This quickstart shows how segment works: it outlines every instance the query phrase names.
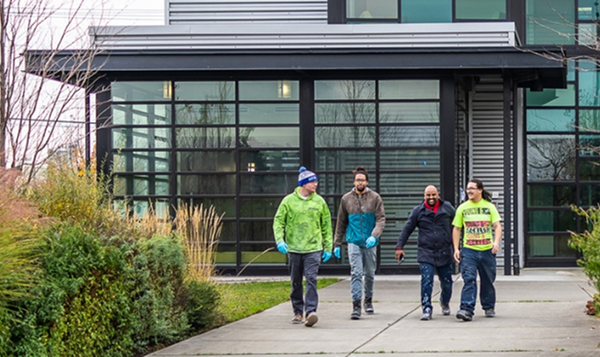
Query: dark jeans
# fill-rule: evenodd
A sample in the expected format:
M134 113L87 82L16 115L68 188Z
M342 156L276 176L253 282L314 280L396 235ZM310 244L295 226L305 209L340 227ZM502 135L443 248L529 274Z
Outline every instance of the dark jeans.
M440 303L443 305L448 305L452 294L452 273L453 271L452 264L438 267L434 267L434 265L427 263L420 263L421 279L421 297L422 311L431 313L432 311L431 297L434 280L434 274L436 270L440 281L441 289Z
M307 315L312 312L316 312L318 304L317 283L317 275L321 260L321 251L303 254L295 253L289 253L289 267L292 287L290 296L294 313L302 315L305 311ZM303 297L303 288L302 284L303 276L306 281L306 293Z
M477 275L479 272L480 282L480 303L483 310L494 309L496 300L494 283L496 276L496 256L490 252L492 250L478 251L464 247L461 251L461 257L460 268L464 284L462 291L460 309L474 314L477 292Z

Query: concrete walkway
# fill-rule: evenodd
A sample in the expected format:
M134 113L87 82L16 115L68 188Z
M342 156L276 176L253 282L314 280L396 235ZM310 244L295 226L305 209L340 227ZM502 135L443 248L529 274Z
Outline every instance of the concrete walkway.
M452 315L443 317L436 300L439 296L439 282L434 285L434 313L432 321L420 321L420 276L376 276L374 302L375 314L362 316L358 321L350 320L351 305L349 277L320 291L319 322L312 328L289 323L292 317L291 304L287 302L260 313L184 341L149 355L155 357L204 356L298 356L325 355L334 357L374 355L381 356L490 356L522 357L539 356L600 356L600 319L585 314L585 304L590 298L586 291L593 293L580 269L523 269L520 276L498 276L496 283L497 295L496 318L485 318L478 303L473 322L464 322L454 317L459 305L462 281L459 275L455 276L454 293L451 301Z

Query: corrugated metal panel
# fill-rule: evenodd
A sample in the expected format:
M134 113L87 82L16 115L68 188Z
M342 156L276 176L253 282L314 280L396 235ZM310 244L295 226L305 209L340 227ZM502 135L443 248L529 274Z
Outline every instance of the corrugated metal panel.
M251 24L245 23L234 26L223 24L155 26L129 27L95 27L89 28L93 43L99 48L108 49L207 49L211 50L252 49L307 49L340 48L437 48L460 47L515 47L515 28L513 23L492 23L402 24L382 24L338 25L314 24L309 26L296 24Z
M167 25L192 24L219 23L238 23L242 22L263 23L327 23L327 0L208 0L169 0L166 9Z

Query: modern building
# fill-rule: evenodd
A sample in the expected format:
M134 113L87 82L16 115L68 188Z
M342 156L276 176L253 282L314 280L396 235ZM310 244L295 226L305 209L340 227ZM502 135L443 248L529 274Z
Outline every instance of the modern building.
M90 28L95 56L94 120L97 126L97 156L103 170L114 174L114 195L142 209L168 210L180 203L214 205L225 217L218 252L218 267L230 273L275 274L286 272L285 257L273 249L272 218L282 197L296 188L298 168L303 165L320 175L319 193L325 197L335 218L340 197L352 187L351 169L364 164L370 172L370 186L382 194L388 220L380 245L379 272L394 273L416 270L416 242L412 238L407 260L400 268L394 259L394 246L410 210L422 200L425 185L437 184L443 197L456 205L464 198L463 190L469 178L480 178L493 196L503 217L504 247L497 259L505 274L518 274L520 267L575 266L577 253L568 246L569 231L580 231L587 224L573 213L569 205L591 206L600 202L600 168L595 165L599 155L585 145L600 145L600 82L595 61L585 58L595 54L598 12L597 1L584 0L166 0L166 26ZM347 258L333 259L322 266L321 272L347 272ZM32 73L44 51L30 52ZM63 52L62 59L68 59L74 52Z

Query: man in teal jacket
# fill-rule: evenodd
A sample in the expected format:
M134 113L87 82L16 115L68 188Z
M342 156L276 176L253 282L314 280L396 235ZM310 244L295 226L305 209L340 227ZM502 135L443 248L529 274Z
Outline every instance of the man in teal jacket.
M288 254L290 274L292 286L290 296L294 314L292 323L297 324L301 323L305 312L305 326L311 327L319 320L316 313L318 304L317 283L317 275L321 260L325 262L330 259L333 242L330 211L324 199L316 193L318 178L316 174L301 166L298 181L298 188L282 200L274 218L273 228L278 250L283 254ZM303 276L306 281L306 293L303 297L303 288L302 284Z

